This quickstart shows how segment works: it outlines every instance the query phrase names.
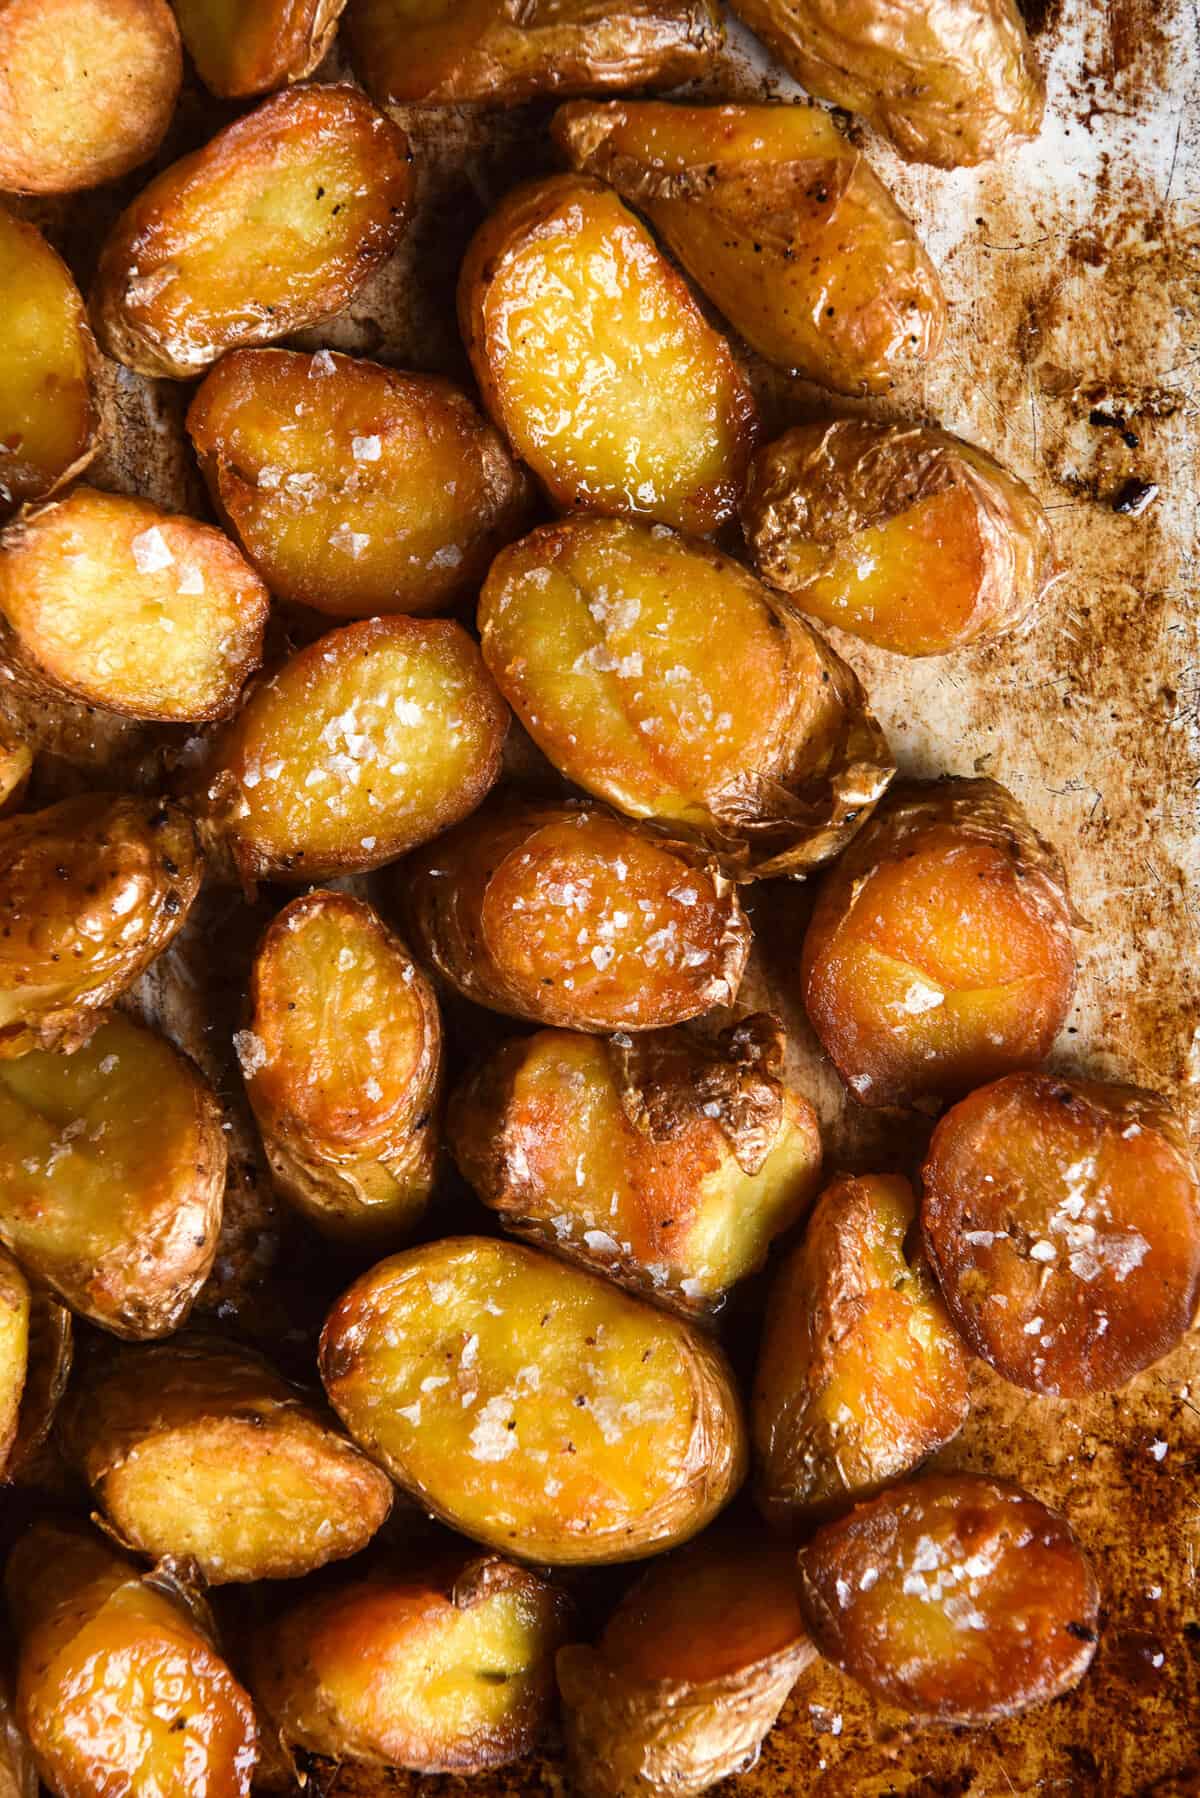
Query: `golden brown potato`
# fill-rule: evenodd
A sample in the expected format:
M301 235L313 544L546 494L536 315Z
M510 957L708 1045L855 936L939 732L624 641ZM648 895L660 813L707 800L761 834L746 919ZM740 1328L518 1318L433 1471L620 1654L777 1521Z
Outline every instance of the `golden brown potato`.
M888 136L903 157L948 168L980 163L1039 133L1046 91L1015 0L733 0L733 8L810 94L861 115Z
M28 1325L26 1370L13 1444L4 1471L5 1480L36 1484L39 1464L70 1377L73 1359L73 1322L71 1312L50 1296L43 1288L31 1288Z
M694 1328L623 1293L611 1283L510 1242L467 1237L446 1239L396 1255L363 1275L334 1306L322 1332L319 1361L325 1388L351 1434L424 1508L471 1537L523 1560L552 1564L625 1562L657 1553L697 1534L733 1496L745 1472L745 1431L732 1373L719 1349Z
M150 183L118 220L101 254L92 306L96 334L107 353L142 374L190 380L228 349L272 341L308 326L346 305L370 274L392 254L404 232L412 183L410 150L404 133L348 85L300 87L277 95L223 129L208 145L175 163Z
M695 837L718 855L728 872L748 878L798 871L835 856L863 822L894 772L887 745L854 672L800 617L732 559L659 527L612 519L575 519L541 528L498 557L480 595L479 622L484 658L509 702L546 756L571 780L626 813Z
M575 1644L561 1650L556 1658L574 1786L581 1798L695 1797L717 1782L750 1766L795 1682L814 1655L798 1604L792 1551L719 1529L653 1565L612 1615L596 1649Z
M1010 1381L1036 1391L1069 1397L1119 1386L1172 1349L1190 1326L1200 1301L1200 1181L1183 1122L1158 1095L1136 1088L1020 1072L998 1081L961 1101L938 1123L922 1173L924 1237L950 1311L971 1347Z
M498 435L457 388L437 377L408 374L323 350L312 356L286 350L247 350L227 355L206 378L190 408L187 424L215 505L276 596L339 617L438 612L475 593L496 551L518 533L529 507L530 487Z
M1028 619L1059 570L1048 520L1040 502L1025 484L985 453L938 429L847 419L794 428L756 456L742 510L744 532L760 574L814 617L889 650L913 657L940 654L1004 634Z
M166 133L181 85L182 59L178 29L166 0L5 0L0 9L0 188L21 192L62 193L92 187L125 174L150 157Z
M80 295L69 270L35 227L0 206L0 314L5 322L0 337L0 515L20 504L46 495L82 471L95 453L94 437L99 419L91 382L95 348Z
M18 809L24 796L33 767L33 752L31 746L4 717L0 714L0 817L7 816Z
M564 1636L567 1604L561 1592L529 1570L464 1545L421 1567L378 1567L371 1574L301 1600L258 1632L251 1656L251 1685L285 1745L328 1757L435 1773L476 1774L531 1753L550 1715L554 1698L553 1657Z
M1037 834L1012 794L992 780L946 780L895 787L822 885L803 945L800 982L808 1015L821 1042L858 1102L868 1106L909 1105L933 1096L955 1096L1008 1070L1045 1059L1068 1014L1074 985L1073 917L1059 856Z
M540 478L558 509L647 517L704 536L733 517L758 429L752 391L727 342L708 324L684 282L659 252L648 231L611 190L596 180L564 175L523 185L507 196L475 235L463 264L459 285L459 324L485 404L515 450Z
M259 947L251 975L249 1028L235 1039L275 1183L322 1232L354 1241L400 1243L423 1213L433 1188L438 1158L437 1106L442 1058L442 1033L436 996L400 941L365 902L341 893L320 891L295 899L276 916Z
M234 709L245 681L259 665L270 600L266 587L232 543L214 527L165 513L144 501L79 486L65 497L24 514L0 535L0 619L5 627L2 653L19 678L107 710L166 723L224 718Z
M822 1154L816 1116L809 1102L782 1081L783 1036L776 1020L757 1013L707 1043L681 1029L607 1040L575 1032L547 1031L509 1041L458 1090L448 1113L448 1141L460 1169L508 1230L684 1314L708 1315L720 1308L730 1287L762 1264L771 1240L801 1217L817 1188Z
M755 1377L752 1416L759 1507L770 1522L785 1528L817 1509L864 1494L912 1470L959 1432L969 1409L967 1359L923 1259L911 1244L918 1207L909 1181L897 1176L870 1175L835 1179L819 1199L803 1239L779 1270L772 1289Z
M713 862L690 847L635 828L596 808L492 806L405 864L395 889L415 951L442 979L475 1003L537 1023L592 1032L657 1029L682 1022L735 999L750 948L751 932L734 890Z
M354 0L348 19L356 61L366 86L379 103L455 104L474 101L508 106L543 94L672 87L708 72L724 37L714 0L554 0L553 5L513 5L511 0L380 0Z
M192 1563L208 1585L302 1576L362 1549L387 1517L393 1496L390 1481L337 1432L329 1420L255 1353L219 1338L198 1337L121 1351L108 1363L88 1369L67 1404L60 1427L64 1448L91 1486L95 1502L126 1546L157 1561Z
M818 1531L799 1553L800 1596L818 1651L883 1699L931 1721L981 1723L1051 1699L1077 1684L1092 1661L1097 1638L1098 1592L1094 1574L1065 1520L1017 1486L970 1473L929 1477L893 1487Z
M41 1789L37 1769L30 1746L16 1720L15 1699L8 1677L5 1673L0 1679L0 1798L38 1798Z
M306 78L314 71L332 45L346 0L256 0L248 7L243 0L173 0L182 38L205 85L219 97L234 98L265 93Z
M211 841L225 845L244 881L269 878L304 881L381 866L461 820L477 806L497 777L509 716L473 641L456 622L398 617L362 621L330 633L298 653L255 692L218 741L200 776L201 823Z
M17 814L0 823L0 1061L38 1048L71 1051L88 1040L102 1010L142 974L180 929L201 885L202 864L194 827L182 808L154 799L92 793L65 800L36 813Z
M226 1151L218 1102L190 1063L160 1037L116 1013L72 1056L37 1051L0 1063L0 1240L11 1249L31 1277L49 1286L75 1312L118 1336L147 1337L166 1334L180 1325L213 1265L222 1213Z
M908 220L858 149L838 132L826 111L803 105L685 106L651 102L576 103L560 109L552 133L577 171L606 180L647 215L686 270L747 342L771 361L841 392L883 392L938 350L947 307L938 275Z
M45 1782L63 1798L104 1798L117 1793L153 1793L158 1798L246 1798L257 1756L257 1733L252 1702L234 1678L179 1589L155 1575L146 1575L90 1532L38 1521L20 1538L8 1561L5 1586L19 1641L17 1711Z
M19 1267L6 1252L0 1249L0 1477L4 1477L16 1441L21 1404L26 1381L30 1344L31 1298L29 1285Z

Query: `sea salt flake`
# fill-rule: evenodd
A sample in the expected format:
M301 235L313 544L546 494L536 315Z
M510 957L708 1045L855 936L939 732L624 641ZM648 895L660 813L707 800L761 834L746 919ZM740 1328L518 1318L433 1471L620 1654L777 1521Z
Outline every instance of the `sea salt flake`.
M251 1078L267 1063L267 1049L264 1041L252 1031L242 1030L234 1034L233 1043L244 1077Z
M172 565L175 559L160 529L154 526L134 537L131 546L134 562L139 573L144 575L159 572Z
M371 462L379 461L381 457L381 440L378 435L354 436L351 445L353 458L358 461Z

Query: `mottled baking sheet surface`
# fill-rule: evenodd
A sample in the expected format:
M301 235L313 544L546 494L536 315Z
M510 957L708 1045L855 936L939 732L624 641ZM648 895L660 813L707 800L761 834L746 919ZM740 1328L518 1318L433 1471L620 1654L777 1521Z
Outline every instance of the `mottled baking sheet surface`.
M862 409L895 418L927 417L992 449L1036 487L1055 524L1067 574L1025 637L914 665L842 639L907 772L986 773L1009 785L1066 858L1085 931L1077 1005L1060 1047L1062 1064L1176 1091L1195 1121L1200 1095L1200 641L1197 556L1200 441L1200 7L1195 0L1026 0L1036 48L1049 73L1050 113L1041 139L996 166L946 173L903 165L866 131L861 142L912 215L942 273L952 308L946 348L918 385ZM1047 1708L986 1730L918 1730L820 1664L804 1676L755 1769L725 1788L750 1798L1045 1794L1117 1797L1200 1793L1200 1348L1194 1340L1121 1393L1074 1404L1022 1395L977 1368L973 1418L942 1461L1014 1476L1066 1513L1096 1561L1106 1601L1103 1645L1084 1687ZM552 163L541 106L495 117L405 114L423 174L421 212L407 244L346 314L302 338L466 378L451 302L457 264L474 224L509 184ZM183 947L144 983L139 1002L220 1080L231 1102L237 1176L211 1305L233 1318L264 1275L267 1291L246 1309L268 1332L290 1321L298 1348L309 1320L288 1308L308 1282L302 1251L280 1240L228 1057L246 954L261 921L219 893L207 899ZM748 999L771 1002L792 1027L797 1075L823 1112L832 1162L908 1167L928 1126L848 1109L790 997L807 896L777 882L750 895L759 941ZM209 516L181 424L190 389L146 381L108 363L104 373L105 445L89 479ZM41 797L89 784L155 784L188 738L61 707L25 711L43 747ZM47 229L86 287L105 226L145 173L109 193L23 208ZM562 1771L552 1757L483 1780L392 1778L394 1792L559 1793ZM755 367L772 425L855 408ZM171 160L233 115L190 87L161 160ZM736 38L715 92L779 92ZM1157 499L1137 518L1112 509L1131 478L1157 485ZM754 1295L740 1306L744 1354L753 1332ZM339 1790L363 1783L343 1769Z

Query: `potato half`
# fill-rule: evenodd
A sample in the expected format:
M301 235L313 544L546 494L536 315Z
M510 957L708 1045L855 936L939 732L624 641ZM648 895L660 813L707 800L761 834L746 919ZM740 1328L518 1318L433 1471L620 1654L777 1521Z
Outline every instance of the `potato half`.
M257 0L249 7L241 0L173 0L182 38L206 87L222 98L236 98L265 93L306 78L314 71L332 45L346 0Z
M221 1220L226 1158L220 1105L194 1068L165 1039L115 1014L73 1055L34 1052L0 1063L0 1237L33 1278L49 1286L73 1311L117 1335L139 1338L166 1334L179 1326L213 1266Z
M708 1043L682 1029L609 1040L574 1032L546 1031L512 1040L477 1070L452 1099L448 1119L448 1142L461 1170L508 1230L682 1313L703 1316L720 1308L730 1287L762 1264L771 1240L801 1217L817 1187L822 1156L816 1116L809 1102L780 1079L784 1042L777 1021L758 1013Z
M580 1798L696 1798L713 1784L750 1766L797 1678L814 1656L797 1598L793 1556L790 1550L719 1529L653 1565L612 1615L595 1649L575 1644L559 1651L557 1667L573 1781Z
M438 1158L436 1114L442 1059L442 1033L436 996L404 947L368 904L346 894L318 891L294 900L274 919L257 951L251 976L249 1028L235 1039L276 1184L325 1234L397 1247L422 1215L433 1188Z
M94 1798L118 1792L155 1793L157 1798L246 1798L257 1756L257 1732L252 1703L218 1654L196 1615L171 1583L143 1573L90 1532L38 1521L20 1538L8 1561L5 1584L19 1642L17 1710L45 1782L64 1798Z
M685 283L660 253L648 231L611 189L594 180L565 175L523 185L507 196L475 235L462 267L459 285L459 323L486 406L518 454L540 479L558 508L647 517L704 536L732 518L758 432L752 391L728 344L707 322Z
M85 1042L98 1023L98 1013L136 980L179 931L201 884L202 863L194 827L182 808L153 799L93 793L64 800L44 810L0 819L0 988L0 1061L38 1048L72 1050Z
M208 145L175 163L150 183L119 218L102 251L91 305L100 345L113 357L144 375L191 380L229 349L270 342L316 322L347 304L370 274L392 254L404 232L412 186L411 153L405 134L351 87L338 85L301 87L280 93L225 128Z
M779 1269L771 1292L755 1377L752 1416L759 1507L770 1522L786 1528L818 1509L864 1494L912 1470L959 1432L969 1409L967 1357L913 1237L918 1205L908 1181L896 1175L840 1177L820 1196L802 1241Z
M719 1348L690 1326L623 1293L610 1283L517 1244L479 1238L442 1240L392 1257L361 1277L335 1305L322 1331L319 1368L330 1398L351 1433L422 1506L467 1535L523 1560L552 1564L622 1562L653 1555L696 1534L733 1496L745 1472L745 1432L733 1376Z
M742 510L744 532L761 577L787 592L806 613L884 648L910 656L941 654L1012 631L1032 614L1059 569L1047 516L1031 489L986 453L935 428L847 419L798 427L762 450L755 460Z
M707 73L724 38L716 5L708 0L556 0L551 7L514 6L511 0L371 0L354 0L348 19L355 60L367 87L381 105L397 103L454 104L471 101L510 106L542 94L671 87Z
M887 135L903 157L947 168L978 164L1039 133L1045 105L1045 91L1016 0L849 0L734 0L734 9L809 93L862 116Z
M665 529L614 519L576 519L537 530L498 557L480 594L479 625L484 656L502 691L542 751L569 779L628 814L694 836L719 856L728 873L747 878L799 871L836 856L864 820L894 774L886 741L853 671L796 612L729 557Z
M0 337L0 516L19 504L44 496L81 472L94 455L98 413L92 385L95 350L82 299L69 270L36 228L0 205L0 313L5 321Z
M905 1106L932 1096L955 1096L1008 1070L1044 1060L1068 1014L1074 986L1073 915L1058 854L1037 834L1012 794L992 780L946 780L895 787L821 886L803 946L800 975L804 1002L817 1035L859 1104Z
M649 217L676 257L744 339L771 361L841 392L883 392L934 354L942 338L947 306L938 275L908 220L860 152L818 107L797 105L691 106L654 102L574 103L558 111L552 133L577 171L606 180Z
M1098 1588L1091 1568L1065 1520L1016 1485L969 1473L928 1477L891 1488L819 1530L799 1553L800 1599L818 1650L880 1698L930 1721L979 1724L1049 1700L1078 1684L1094 1656L1098 1630Z
M380 1565L370 1575L303 1599L259 1631L251 1654L251 1683L256 1697L286 1745L326 1757L432 1773L477 1774L531 1753L550 1717L554 1699L553 1657L565 1634L567 1604L562 1593L525 1567L461 1546L420 1567Z
M750 929L733 887L710 859L691 848L629 825L596 808L511 806L493 806L405 863L395 889L411 944L424 963L468 999L493 1009L537 1023L593 1032L656 1029L683 1022L735 999L751 944Z
M6 1474L17 1436L21 1405L25 1387L30 1351L31 1295L28 1282L15 1261L4 1251L0 1249L0 1479Z
M458 389L438 377L408 374L323 350L312 356L284 350L233 351L207 376L188 412L188 427L215 505L277 597L343 617L440 611L475 593L496 551L518 533L529 507L530 489L499 436Z
M1008 1076L972 1094L949 1111L937 1126L922 1173L924 1237L950 1311L972 1349L1012 1382L1038 1392L1069 1396L1118 1387L1172 1349L1190 1327L1200 1301L1200 1180L1183 1121L1158 1095L1136 1088L1027 1072Z

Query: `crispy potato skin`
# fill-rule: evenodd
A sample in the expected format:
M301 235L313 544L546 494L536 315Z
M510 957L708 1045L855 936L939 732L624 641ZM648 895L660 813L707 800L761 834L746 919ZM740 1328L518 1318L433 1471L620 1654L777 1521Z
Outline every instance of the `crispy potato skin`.
M559 1651L557 1666L574 1787L583 1798L625 1798L637 1794L692 1798L747 1765L772 1727L794 1683L814 1655L795 1593L794 1558L788 1549L752 1541L719 1528L652 1566L618 1607L595 1649L576 1644Z
M5 1480L21 1484L39 1484L38 1475L46 1443L67 1388L73 1362L73 1322L71 1312L41 1288L31 1288L26 1371L14 1439L4 1471Z
M27 1531L9 1557L5 1585L19 1640L17 1711L44 1780L62 1798L93 1798L96 1793L152 1791L164 1798L246 1798L258 1751L253 1707L176 1587L141 1572L90 1533L39 1521Z
M547 1031L508 1042L461 1086L448 1109L447 1141L462 1172L510 1231L685 1315L704 1317L719 1308L729 1287L763 1263L770 1240L802 1216L819 1181L821 1148L815 1112L803 1097L780 1080L784 1039L776 1021L760 1014L742 1021L709 1044L683 1030L644 1033L614 1042L575 1032Z
M551 1564L624 1562L656 1554L697 1534L733 1496L744 1474L746 1451L740 1403L725 1356L703 1334L596 1277L510 1242L466 1237L439 1241L390 1258L363 1275L333 1308L322 1332L319 1360L325 1388L351 1434L423 1507L464 1533L521 1560Z
M182 80L182 57L178 30L167 0L7 0L0 12L0 188L26 193L67 193L113 180L144 162L156 150L170 122Z
M969 1095L940 1120L922 1171L924 1237L950 1311L970 1346L1010 1381L1035 1391L1069 1397L1118 1387L1172 1349L1190 1327L1200 1299L1200 1180L1181 1118L1157 1095L1140 1089L1027 1072L1011 1075Z
M1005 634L1027 621L1059 570L1047 515L1030 488L986 453L938 429L847 419L795 428L757 454L741 511L745 535L761 577L787 592L807 614L894 652L912 656L941 654Z
M144 501L78 486L65 497L24 513L0 535L0 619L5 627L0 653L20 680L112 711L163 722L204 722L222 718L234 710L245 681L260 665L270 597L259 576L222 532L191 519L170 515Z
M994 158L1011 145L1036 137L1045 107L1045 89L1015 0L750 0L735 0L734 9L809 93L857 113L881 130L905 158L947 168L973 165Z
M29 1285L20 1269L8 1254L0 1249L0 1478L7 1475L9 1461L15 1446L21 1403L26 1381L30 1343L31 1298Z
M554 1698L553 1655L564 1638L568 1607L564 1595L530 1570L462 1546L419 1571L381 1566L367 1576L301 1601L257 1633L251 1655L251 1681L256 1698L272 1720L284 1744L331 1758L433 1773L478 1774L532 1752L549 1718Z
M274 919L257 952L251 976L249 1036L238 1040L252 1103L276 1184L324 1233L356 1242L386 1242L393 1247L407 1235L425 1210L438 1166L437 1110L442 1068L442 1030L436 996L400 941L369 905L348 895L321 890L291 901Z
M503 693L543 752L569 779L627 814L697 838L736 879L802 871L836 855L861 824L895 772L884 736L851 669L796 613L728 556L657 527L615 519L578 519L542 527L498 557L481 592L478 619L484 657Z
M173 0L182 38L207 88L221 98L235 98L262 94L309 77L332 45L346 0L259 0L249 9L238 0Z
M932 1722L980 1724L1055 1697L1079 1683L1095 1654L1099 1608L1096 1578L1065 1520L1014 1484L971 1474L932 1476L893 1487L818 1531L799 1553L800 1600L818 1650L880 1698Z
M342 617L429 613L449 608L477 589L496 551L518 534L530 507L531 487L499 436L456 387L437 377L404 373L325 350L313 356L285 350L233 351L208 374L188 412L188 427L216 508L277 597Z
M187 380L200 374L227 350L271 341L306 327L344 306L395 249L405 229L412 185L411 152L405 134L350 86L303 86L280 93L225 128L208 145L172 165L148 185L117 221L102 251L92 298L92 321L101 346L118 361L144 375Z
M687 271L746 341L771 361L843 393L881 393L936 352L944 331L946 304L940 280L908 220L858 149L839 133L824 110L796 105L684 106L654 102L578 102L559 109L552 133L576 171L605 180L647 215Z
M96 793L71 798L36 813L23 813L0 821L0 913L7 927L0 941L0 1061L39 1049L74 1050L87 1041L99 1022L99 1013L135 981L178 932L201 884L202 862L195 830L183 808L154 799Z
M640 516L705 536L732 518L759 430L753 393L726 340L710 327L681 277L665 261L645 227L608 187L595 180L565 174L517 187L476 232L461 269L458 294L460 328L486 408L560 510L583 509L607 515Z
M781 1266L772 1289L755 1378L752 1412L757 1502L767 1520L784 1529L834 1503L861 1496L913 1469L959 1432L969 1409L967 1357L922 1258L907 1249L917 1207L910 1183L896 1175L836 1179L820 1197L801 1242Z
M954 1097L1009 1070L1045 1059L1068 1014L1074 986L1073 917L1060 858L1034 830L1012 794L992 780L947 780L896 786L823 883L804 941L800 974L804 1004L817 1035L860 1105L910 1105L930 1096Z
M724 36L713 0L557 0L553 7L514 8L509 0L354 0L347 19L356 63L366 85L379 104L408 103L513 105L542 94L675 86L708 72Z
M657 1029L686 1021L736 997L751 943L750 929L733 887L714 862L693 848L635 828L596 808L515 806L496 805L406 862L394 888L408 938L419 958L453 988L476 1003L535 1023L594 1032Z

